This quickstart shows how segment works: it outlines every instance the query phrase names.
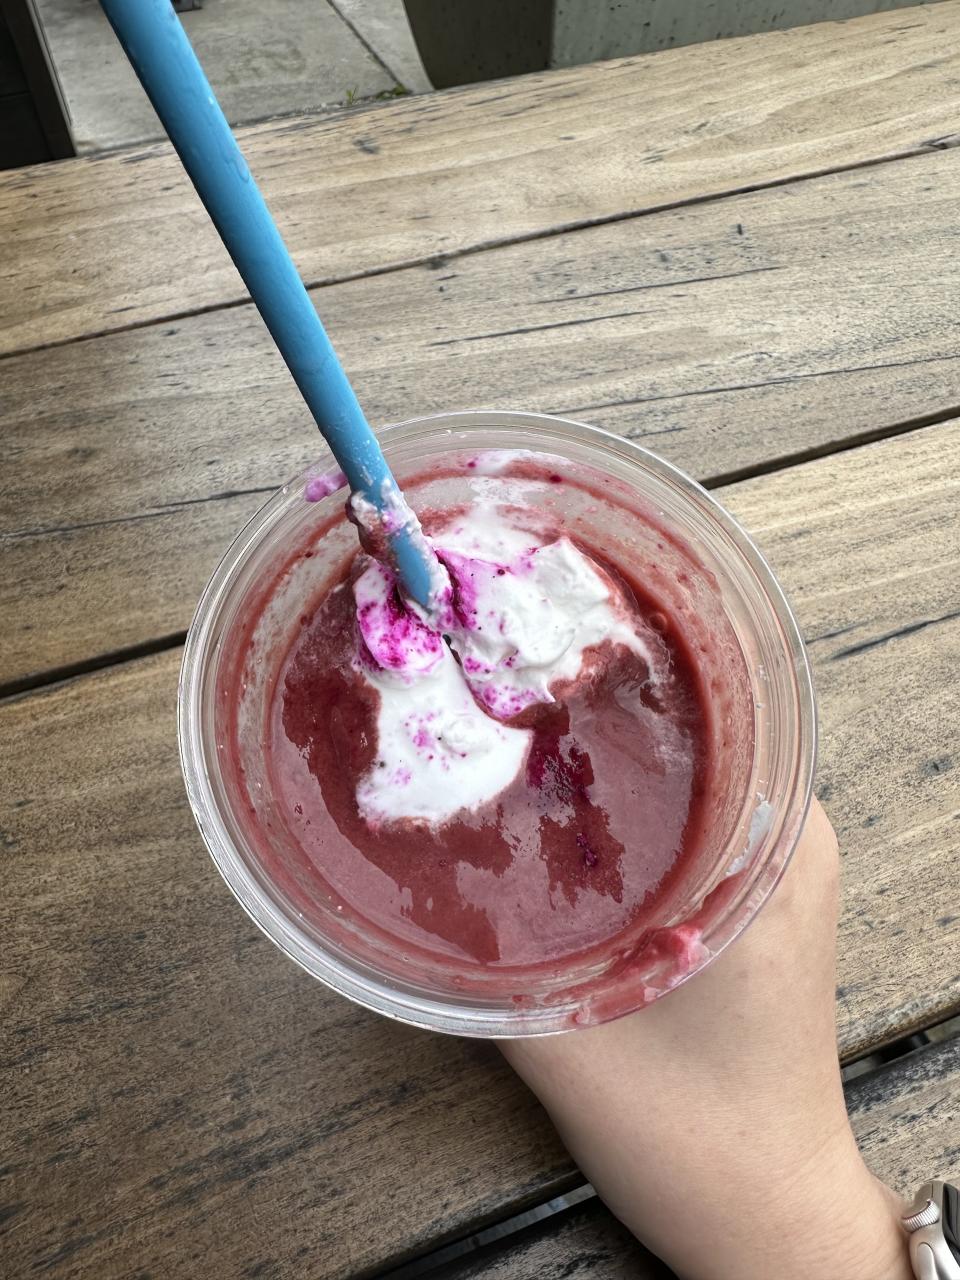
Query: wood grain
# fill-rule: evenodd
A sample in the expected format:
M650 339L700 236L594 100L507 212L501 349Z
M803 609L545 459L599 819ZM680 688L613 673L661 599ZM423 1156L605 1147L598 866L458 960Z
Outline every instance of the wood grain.
M952 422L725 489L719 495L757 539L794 604L813 664L822 728L817 790L838 831L847 901L839 932L838 1036L844 1054L851 1056L946 1016L960 1005L960 967L950 962L960 943L957 885L960 881L960 758L957 754L960 688L954 674L960 657L960 423Z
M934 1171L945 1179L960 1178L960 1149L955 1140L960 1120L960 1038L935 1049L921 1051L847 1087L847 1100L855 1132L873 1170L908 1195ZM514 1280L518 1277L535 1277L539 1280L668 1280L673 1274L650 1256L596 1198L567 1212L431 1273L431 1280Z
M3 1200L11 1209L8 1274L189 1277L216 1255L219 1275L338 1278L392 1262L562 1190L575 1174L542 1114L488 1046L430 1037L377 1019L324 992L258 936L216 877L187 812L175 754L174 705L179 652L171 651L0 705L0 746L6 767L0 820L5 876L0 906L3 1088L10 1139ZM820 692L824 739L821 790L841 834L845 872L840 957L840 1049L848 1056L960 1006L960 978L944 958L956 952L957 814L960 809L960 773L953 761L960 700L955 674L960 651L960 532L954 519L960 474L960 423L951 423L734 486L724 496L754 530L792 594L811 645ZM877 1150L888 1123L877 1112Z
M950 151L461 258L442 269L422 267L334 286L323 293L325 314L373 421L476 405L560 412L624 432L704 479L949 411L960 404L960 369L951 310L960 282L951 229L960 197L960 152ZM22 678L184 629L215 558L268 491L306 465L317 446L311 422L252 308L244 307L13 358L3 364L2 418L5 447L0 523L5 569L0 586L0 681Z
M771 182L952 143L960 97L960 5L951 2L836 24L817 25L453 91L317 118L304 117L238 130L242 145L306 280L324 282ZM244 289L168 147L154 146L0 175L0 350L13 351L150 321L242 298Z

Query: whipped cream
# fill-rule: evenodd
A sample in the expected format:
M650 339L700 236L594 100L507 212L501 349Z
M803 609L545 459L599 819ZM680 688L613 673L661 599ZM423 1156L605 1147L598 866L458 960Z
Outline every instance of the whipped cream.
M439 825L463 809L474 810L494 800L518 775L525 763L532 731L504 723L536 703L554 702L556 689L582 678L604 642L629 647L653 666L653 658L638 637L619 587L565 536L554 538L532 532L494 502L480 502L429 540L450 581L438 592L436 609L429 619L401 601L392 569L370 558L354 584L360 644L354 668L379 693L376 760L357 788L359 812L371 823L409 818Z
M650 662L650 656L637 637L616 588L566 536L545 542L497 517L495 508L478 506L437 539L436 553L450 574L452 587L449 609L443 623L460 658L465 678L475 695L497 718L510 719L534 703L555 701L551 686L578 679L587 650L608 641L631 648Z
M512 782L525 762L531 732L506 726L486 714L474 699L452 652L445 645L434 666L411 679L405 674L376 667L370 660L362 668L364 678L381 694L377 721L377 755L373 766L357 785L358 810L372 824L407 818L439 825L461 809L476 809L492 799Z

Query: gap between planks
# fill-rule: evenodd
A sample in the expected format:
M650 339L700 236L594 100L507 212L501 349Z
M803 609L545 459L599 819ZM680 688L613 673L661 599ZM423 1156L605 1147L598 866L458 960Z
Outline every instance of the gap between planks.
M929 156L932 152L960 147L960 134L927 140L916 147L851 163L816 168L785 176L729 188L723 191L687 197L648 206L559 223L549 227L502 237L495 237L440 254L416 255L362 270L303 281L309 293L353 281L391 274L432 263L439 268L455 260L515 245L540 241L579 231L630 221L685 208L710 205L738 197L838 174L873 168ZM254 305L248 294L238 298L167 312L149 319L105 327L71 337L0 352L0 362L17 357L180 321L195 317Z
M770 475L829 456L847 453L859 448L907 434L960 417L960 406L952 406L895 424L861 433L805 450L793 452L755 465L708 477L700 482L707 490L716 490L731 484ZM20 699L35 691L48 689L113 666L125 664L181 646L185 643L187 631L182 629L135 644L107 651L79 661L54 667L0 683L0 704ZM212 502L229 495L216 494L190 502ZM273 492L271 486L249 492Z

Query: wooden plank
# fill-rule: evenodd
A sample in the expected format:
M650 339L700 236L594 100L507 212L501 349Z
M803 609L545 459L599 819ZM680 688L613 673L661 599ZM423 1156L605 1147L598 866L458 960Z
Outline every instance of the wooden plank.
M173 719L179 651L171 651L0 705L0 746L6 770L0 822L7 874L0 909L5 1100L11 1136L8 1202L22 1206L9 1235L21 1270L43 1265L53 1275L193 1274L195 1258L215 1249L222 1273L339 1277L387 1263L564 1189L574 1173L542 1115L489 1046L429 1037L370 1016L328 994L261 940L219 881L192 827L179 776ZM822 793L840 832L844 859L844 906L840 938L840 1050L852 1055L960 1007L960 977L944 958L956 953L956 815L960 809L960 769L952 767L959 705L960 618L954 611L960 580L960 531L954 518L960 474L959 421L733 486L724 496L756 532L794 598L814 656L823 722Z
M960 406L960 373L950 301L960 290L960 271L950 232L960 196L958 152L932 155L462 258L441 271L424 267L337 285L323 292L324 310L372 421L475 405L562 412L626 433L702 478L750 467ZM0 515L5 572L0 583L0 680L16 680L183 629L216 556L267 491L304 467L317 445L311 422L252 308L244 307L14 358L4 363L2 419L6 453Z
M0 708L4 756L3 827L2 1091L5 1117L4 1204L20 1207L6 1224L4 1275L92 1276L112 1280L143 1274L187 1278L214 1267L217 1276L343 1277L499 1208L504 1194L569 1174L559 1144L492 1046L409 1031L336 998L283 958L241 913L203 850L187 809L176 761L174 701L179 651L82 679ZM440 1152L436 1124L442 1115L457 1117ZM515 1135L511 1152L501 1148L500 1124Z
M721 498L757 538L793 602L814 666L823 737L817 790L839 833L847 904L839 930L838 1035L847 1057L948 1016L960 1003L960 968L948 960L960 941L957 887L960 882L960 766L956 753L960 690L955 674L960 655L960 529L955 516L960 494L960 423L934 427L725 489Z
M502 242L934 146L955 131L960 95L957 76L960 5L953 2L836 24L823 24L446 92L320 118L303 117L239 130L241 142L307 281L324 282ZM0 177L0 351L20 350L218 305L244 296L241 284L168 147L156 145Z
M960 1119L960 1037L936 1049L923 1050L847 1087L846 1093L853 1126L870 1165L879 1176L909 1196L934 1171L944 1179L960 1179L960 1148L955 1141ZM569 1280L570 1276L593 1280L668 1280L673 1274L644 1250L596 1198L431 1273L431 1280L513 1280L522 1275L541 1280Z

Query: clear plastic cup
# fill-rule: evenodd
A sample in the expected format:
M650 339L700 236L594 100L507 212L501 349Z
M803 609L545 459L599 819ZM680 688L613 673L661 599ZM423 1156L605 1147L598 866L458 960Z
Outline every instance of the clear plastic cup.
M809 803L816 749L816 717L809 669L796 621L772 572L746 533L706 491L675 468L628 440L576 422L527 413L474 411L431 416L384 429L380 439L401 485L441 458L524 450L552 456L550 465L594 489L562 486L557 509L565 524L619 563L648 565L651 593L662 597L678 618L707 624L713 643L699 655L704 677L718 691L719 718L744 744L721 793L713 797L712 837L664 902L656 927L599 954L596 950L518 973L514 986L509 972L427 964L312 892L280 823L270 825L271 799L259 744L273 678L299 624L303 602L313 598L356 546L356 530L342 517L345 489L312 503L303 499L308 480L337 471L329 453L271 498L238 535L205 588L186 642L179 693L180 750L187 791L198 826L220 873L254 922L302 968L359 1004L420 1027L462 1035L504 1037L550 1033L603 1022L643 1007L697 972L743 931L769 895L793 851ZM413 489L413 505L451 505L465 497L464 481L448 476ZM244 769L228 767L224 745L232 730ZM313 530L330 526L306 557L298 552ZM278 844L269 868L263 858L265 833Z

